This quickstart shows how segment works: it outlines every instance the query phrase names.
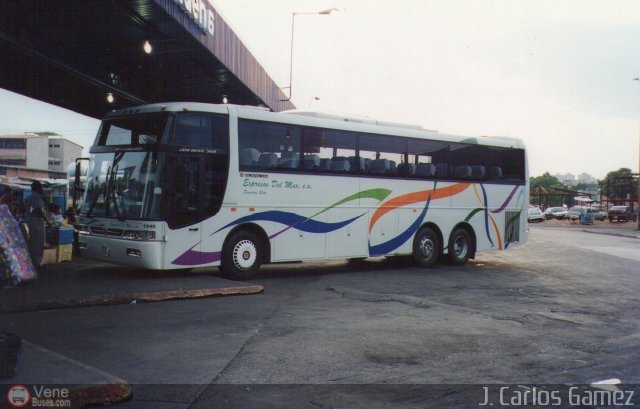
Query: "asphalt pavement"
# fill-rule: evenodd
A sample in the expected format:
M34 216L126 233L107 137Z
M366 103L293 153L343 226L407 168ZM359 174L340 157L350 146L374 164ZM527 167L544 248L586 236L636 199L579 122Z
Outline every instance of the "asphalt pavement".
M373 259L354 265L341 261L268 266L248 285L264 287L265 291L249 297L211 297L164 302L111 305L0 314L0 328L21 335L28 344L31 358L38 353L61 358L65 365L78 365L91 373L85 379L102 376L105 382L127 381L133 397L115 408L305 407L476 407L484 398L482 385L580 384L615 378L627 384L640 384L636 347L640 324L635 313L640 302L638 235L633 229L556 225L546 222L531 227L530 243L505 252L483 253L464 267L441 265L431 269L416 268L407 259ZM103 273L110 281L138 283L160 291L158 281L183 283L171 289L189 288L188 284L222 280L213 270L152 276L107 268ZM19 381L34 380L21 368ZM74 373L70 366L57 368L60 373ZM48 372L46 363L35 372Z
M219 296L256 294L264 290L260 285L243 283L222 278L216 268L192 270L162 271L136 271L125 267L92 261L84 258L76 258L72 261L48 265L38 274L38 280L14 287L1 288L0 312L18 312L124 304Z
M6 286L0 290L0 314L11 314L116 305L174 301L201 298L258 294L264 290L263 286L224 279L217 274L217 269L184 270L163 272L149 271L133 271L124 267L97 262L77 257L74 261L49 265L38 274L38 279L18 286ZM90 404L102 405L125 400L131 396L131 387L121 378L23 339L17 374L9 380L0 380L0 385L8 386L17 384L66 386L70 391L73 407L80 407ZM11 332L12 328L0 327L0 331ZM21 315L14 315L18 320Z

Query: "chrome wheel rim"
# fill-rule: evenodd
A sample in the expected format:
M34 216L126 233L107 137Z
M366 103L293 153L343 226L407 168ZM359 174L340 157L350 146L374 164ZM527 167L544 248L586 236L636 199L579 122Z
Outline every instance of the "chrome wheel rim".
M463 258L466 256L468 249L468 245L467 241L464 237L460 236L454 240L453 245L453 249L455 256L459 258Z
M236 268L240 270L245 271L249 270L255 265L257 258L257 248L255 244L249 240L242 240L236 244L233 250L233 262Z
M434 254L435 250L434 242L433 241L430 237L426 236L421 238L419 245L420 254L421 256L424 260L428 260L432 258Z

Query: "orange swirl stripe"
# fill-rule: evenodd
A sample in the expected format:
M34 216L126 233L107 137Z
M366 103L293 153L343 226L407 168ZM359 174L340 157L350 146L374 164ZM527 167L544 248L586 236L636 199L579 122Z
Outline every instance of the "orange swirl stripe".
M431 200L441 199L455 195L463 191L470 186L470 183L456 183L451 185L433 190L427 190L415 192L400 196L389 200L378 207L374 213L370 222L369 233L370 233L373 227L378 220L387 213L397 208L414 203L423 202L427 200L429 195L431 196Z
M492 223L498 238L498 246L499 250L502 250L502 241L500 231L495 221L491 215L489 215L489 217Z

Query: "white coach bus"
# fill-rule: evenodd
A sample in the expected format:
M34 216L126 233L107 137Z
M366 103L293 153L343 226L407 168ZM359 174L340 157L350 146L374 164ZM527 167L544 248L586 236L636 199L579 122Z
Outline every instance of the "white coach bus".
M175 269L219 265L230 278L252 278L263 263L336 258L356 259L377 256L412 255L419 266L430 267L445 256L454 264L463 264L478 251L505 249L527 241L528 174L524 142L513 138L452 136L411 126L314 113L292 112L273 113L261 108L193 103L171 103L150 105L110 112L104 119L90 153L90 165L80 220L80 247L84 256L145 269Z

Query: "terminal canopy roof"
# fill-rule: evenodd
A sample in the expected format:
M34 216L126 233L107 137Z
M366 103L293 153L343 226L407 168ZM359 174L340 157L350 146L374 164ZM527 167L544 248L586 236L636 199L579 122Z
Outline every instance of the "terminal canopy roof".
M225 95L230 103L265 106L277 111L295 108L269 76L207 0L199 0L201 5L213 20L212 30L203 29L188 11L179 5L177 0L22 0L0 2L0 87L99 119L110 110L147 103L175 101L187 101L221 103ZM149 55L142 49L146 40L152 45L152 51ZM113 102L108 102L107 94L113 95Z

